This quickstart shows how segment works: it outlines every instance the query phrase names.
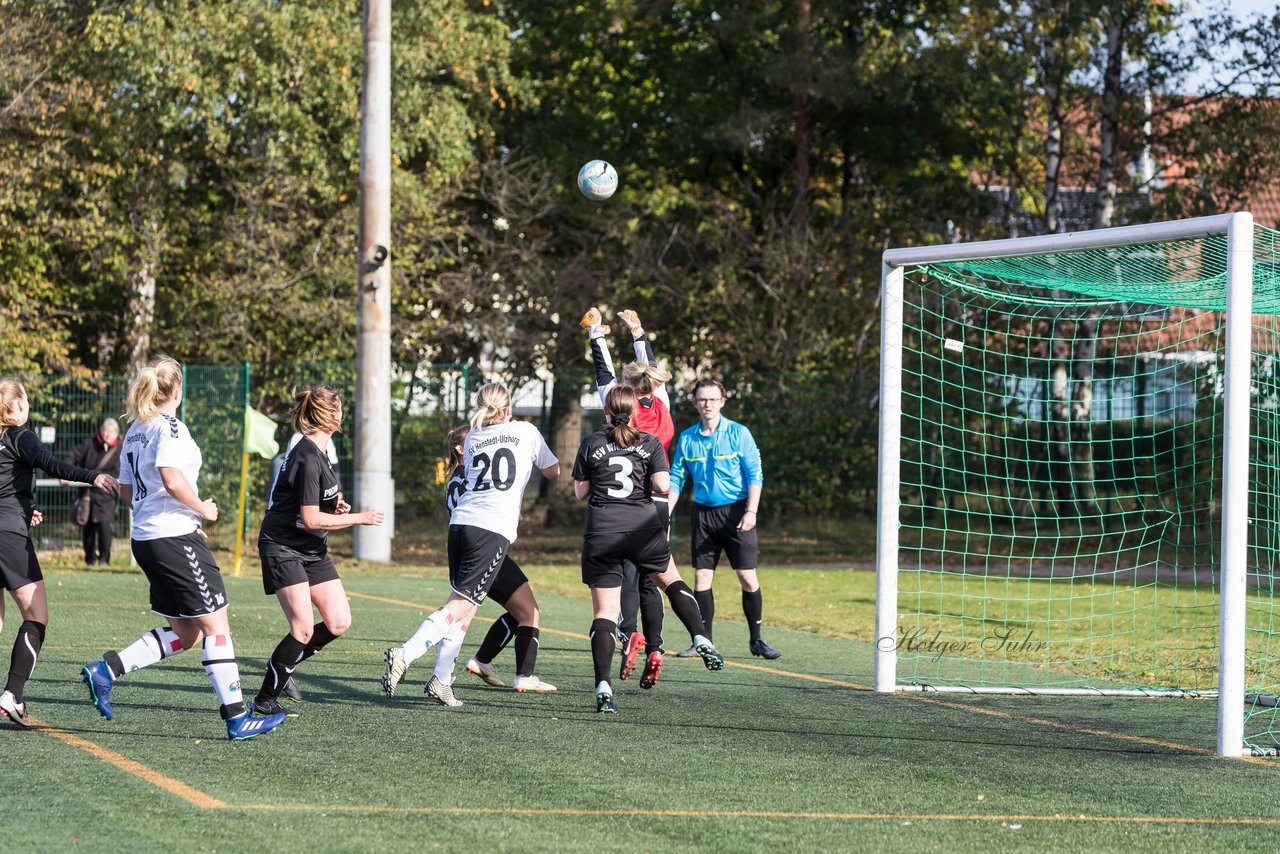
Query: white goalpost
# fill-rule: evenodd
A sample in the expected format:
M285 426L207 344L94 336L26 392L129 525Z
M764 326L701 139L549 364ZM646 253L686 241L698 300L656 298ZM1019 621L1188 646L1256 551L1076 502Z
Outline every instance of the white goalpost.
M1246 705L1266 705L1271 635L1263 624L1249 659L1251 693L1246 697L1246 649L1251 589L1269 592L1272 507L1280 505L1269 467L1252 471L1280 437L1270 426L1280 408L1280 345L1254 346L1278 326L1255 323L1255 293L1256 252L1270 266L1276 232L1255 228L1252 215L1246 212L1077 233L889 250L883 254L874 690L1152 697L1218 697L1217 753L1230 757L1271 742L1245 733ZM1264 521L1251 545L1251 515Z

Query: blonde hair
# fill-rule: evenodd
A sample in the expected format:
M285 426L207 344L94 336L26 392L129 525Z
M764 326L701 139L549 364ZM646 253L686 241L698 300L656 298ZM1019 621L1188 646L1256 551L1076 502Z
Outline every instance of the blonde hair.
M161 405L173 399L182 387L182 367L177 361L169 357L158 357L141 369L130 385L127 395L126 406L128 419L136 423L145 422L156 415Z
M470 430L470 425L461 425L450 430L446 438L446 450L449 460L449 466L455 469L463 460L463 452L458 450L458 446L463 445Z
M631 362L624 366L622 373L622 383L634 389L641 396L650 396L659 387L672 379L672 374L668 371L659 367L638 362Z
M342 404L341 396L336 388L326 385L318 385L310 389L295 392L289 418L293 430L305 436L318 431L337 432L341 427L341 419L339 414Z
M10 377L0 378L0 436L4 435L10 427L18 426L16 422L11 419L10 410L17 401L27 396L24 386L18 379Z
M491 424L504 423L507 419L507 411L510 407L511 403L510 393L504 385L495 382L487 384L480 389L477 394L477 407L470 419L471 426L478 429Z
M635 390L628 385L617 385L606 394L604 413L610 424L609 435L612 442L620 448L630 448L639 441L642 432L629 425L638 405L638 398Z

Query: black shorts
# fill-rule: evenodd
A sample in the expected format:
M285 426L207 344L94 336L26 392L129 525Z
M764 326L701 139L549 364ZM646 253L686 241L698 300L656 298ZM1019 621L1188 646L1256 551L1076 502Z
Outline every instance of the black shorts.
M633 531L617 532L590 532L585 533L581 565L583 583L594 588L622 587L623 583L623 561L628 560L635 564L637 571L642 574L661 573L667 569L670 557L669 544L665 528L649 527Z
M43 574L31 539L28 535L18 532L0 531L0 586L10 590L16 590L29 584L43 580Z
M692 562L695 569L716 569L722 551L726 554L733 569L754 569L758 567L758 542L756 528L744 533L736 529L745 513L747 503L745 499L732 504L715 507L707 507L694 503L692 507L691 532Z
M152 611L165 618L190 618L210 615L228 607L223 579L203 537L197 531L187 535L149 540L131 540L133 554L150 582L150 602Z
M478 606L482 604L496 582L510 543L500 535L486 529L468 525L449 525L448 550L451 589L458 595Z
M504 607L516 590L528 582L528 578L516 562L507 555L504 559L497 576L487 596Z
M272 595L282 588L304 583L314 586L340 578L335 566L327 554L319 556L309 556L273 542L260 540L258 544L262 571L264 591L267 595Z

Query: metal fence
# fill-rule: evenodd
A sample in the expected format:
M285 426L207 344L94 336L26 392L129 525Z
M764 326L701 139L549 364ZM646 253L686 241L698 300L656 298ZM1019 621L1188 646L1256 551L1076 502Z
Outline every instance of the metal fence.
M843 517L874 512L877 376L859 378L819 373L725 375L729 398L723 414L750 427L760 446L767 474L762 512L771 516ZM240 486L245 407L252 406L278 420L277 439L283 449L291 433L284 423L290 401L286 392L270 393L267 388L301 388L324 382L339 388L350 412L354 406L356 376L354 363L298 363L261 380L251 364L185 367L184 400L179 416L188 425L205 458L198 491L218 502L222 517L209 531L217 545L233 544ZM449 429L467 419L470 395L486 378L473 366L458 364L397 365L392 382L392 449L397 525L400 530L443 526L444 439ZM56 456L65 457L83 439L94 434L104 417L122 417L129 379L121 377L45 378L32 386L32 424ZM548 437L559 423L572 423L584 436L602 424L589 369L558 371L515 392L517 417L534 422ZM68 548L79 544L79 531L69 520L69 507L76 490L45 479L36 496L47 521L32 532L40 548ZM249 467L245 540L252 544L265 504L273 466L266 460L253 456ZM672 388L672 408L677 431L698 421L685 387ZM335 436L343 483L352 484L353 434ZM120 507L115 525L118 536L127 532L127 508ZM559 447L576 447L577 437ZM573 458L562 460L567 474ZM529 502L541 499L531 488Z

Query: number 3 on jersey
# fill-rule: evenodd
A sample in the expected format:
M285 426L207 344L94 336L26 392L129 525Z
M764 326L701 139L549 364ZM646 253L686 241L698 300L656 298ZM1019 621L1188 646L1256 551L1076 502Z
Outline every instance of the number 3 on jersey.
M623 499L630 496L634 487L634 483L631 478L634 469L634 465L631 459L625 456L616 456L609 459L609 467L614 476L614 484L607 489L607 494L614 498Z
M495 488L499 491L505 491L511 488L514 483L516 474L516 460L513 452L507 448L500 448L495 451L492 460L486 451L473 456L473 464L479 470L473 492L480 492Z

